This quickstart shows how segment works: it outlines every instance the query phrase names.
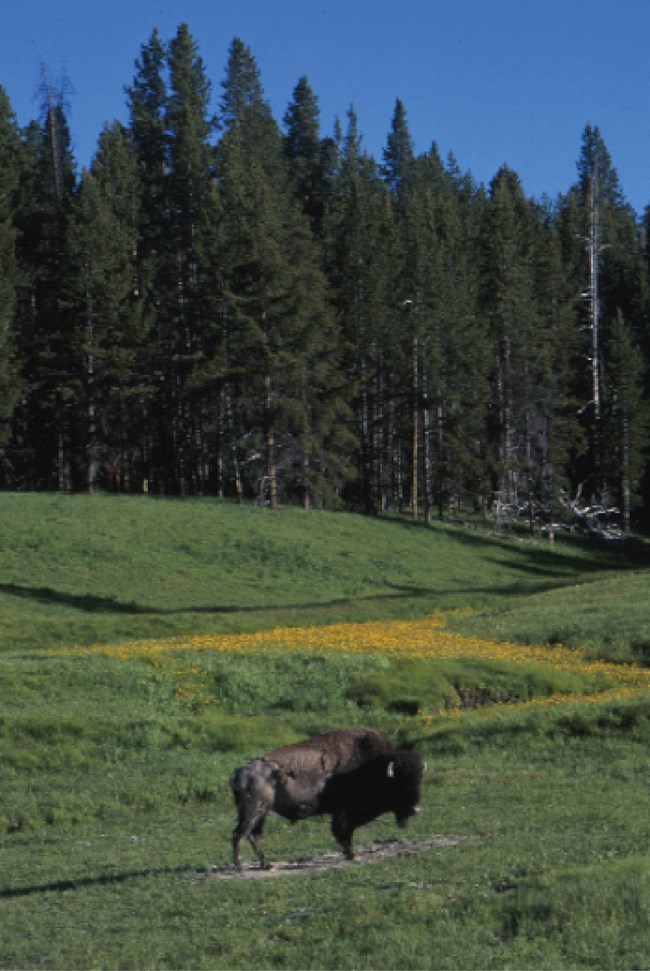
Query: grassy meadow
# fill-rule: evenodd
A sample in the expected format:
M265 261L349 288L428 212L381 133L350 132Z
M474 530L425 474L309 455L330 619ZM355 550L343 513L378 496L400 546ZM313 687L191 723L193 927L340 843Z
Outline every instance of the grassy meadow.
M402 519L259 508L206 500L0 494L0 968L646 968L650 966L648 821L650 717L650 546L638 539L612 548L558 536L553 546L521 536L493 537L483 525L419 528ZM227 780L234 767L268 748L348 724L379 727L402 745L417 745L429 764L423 791L423 810L404 833L386 816L356 832L362 862L342 865L326 819L267 822L264 847L279 866L269 878L233 875L230 841L235 816Z

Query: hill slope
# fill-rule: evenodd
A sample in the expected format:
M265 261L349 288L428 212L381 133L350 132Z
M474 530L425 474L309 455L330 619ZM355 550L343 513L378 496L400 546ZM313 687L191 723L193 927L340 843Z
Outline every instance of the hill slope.
M518 611L531 595L552 597L555 590L571 587L573 601L581 598L581 584L645 568L650 562L644 552L600 549L573 539L548 544L496 539L478 531L439 524L427 531L403 519L371 519L347 513L311 512L290 508L277 512L212 500L161 500L141 497L28 494L0 494L0 650L33 650L70 643L86 644L190 633L207 633L337 621L423 616L436 609L481 608ZM491 622L490 616L481 619L483 633ZM647 573L634 582L645 584Z
M648 967L647 755L650 732L646 670L587 662L581 652L490 643L489 636L593 638L594 650L609 649L608 632L620 629L631 646L650 631L644 549L604 550L569 540L548 545L495 539L459 527L416 528L403 521L239 507L219 502L0 494L0 846L3 861L0 904L0 952L7 967L323 968L500 968ZM230 835L235 817L228 781L234 767L263 751L329 728L356 724L379 728L399 743L416 744L430 765L422 789L422 810L401 835L388 814L361 828L355 840L362 863L314 869L340 855L325 817L292 824L275 817L264 834L270 859L288 862L273 882L234 876ZM244 634L255 629L372 617L383 622ZM402 622L450 606L474 611ZM106 644L132 637L150 638L142 644ZM184 634L184 642L161 643L168 634ZM465 627L471 638L448 631L451 624Z

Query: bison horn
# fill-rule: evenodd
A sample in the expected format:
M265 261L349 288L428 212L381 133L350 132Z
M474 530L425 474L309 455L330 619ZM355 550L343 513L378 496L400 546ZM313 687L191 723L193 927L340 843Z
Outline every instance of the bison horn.
M387 777L389 778L393 778L394 776L394 762L391 761L388 765L387 770Z

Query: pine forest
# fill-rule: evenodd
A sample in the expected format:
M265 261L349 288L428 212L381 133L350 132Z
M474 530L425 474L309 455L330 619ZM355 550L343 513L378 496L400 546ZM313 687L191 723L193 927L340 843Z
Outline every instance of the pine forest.
M614 510L621 531L650 523L650 208L642 218L627 203L603 137L593 123L577 134L576 181L559 198L527 198L517 173L504 164L485 187L435 147L416 155L404 103L396 99L381 160L368 153L354 108L323 135L317 97L305 76L298 79L282 120L274 119L253 54L239 37L230 43L221 87L214 94L197 43L184 24L169 41L155 31L140 49L126 94L129 124L105 124L90 166L79 173L72 152L65 84L53 85L43 70L38 119L20 128L6 92L0 87L0 488L15 490L112 491L161 495L205 495L318 508L342 506L368 513L400 510L426 523L468 512L517 514L533 531L592 510Z

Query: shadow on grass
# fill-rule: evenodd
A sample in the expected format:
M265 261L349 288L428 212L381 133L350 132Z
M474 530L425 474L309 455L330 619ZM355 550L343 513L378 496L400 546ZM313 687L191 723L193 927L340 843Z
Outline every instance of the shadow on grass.
M8 899L28 896L51 892L63 892L86 887L116 884L120 884L133 880L149 877L183 875L192 873L201 874L205 873L205 867L198 866L182 865L184 866L151 868L124 872L57 880L41 884L28 885L20 887L0 888L0 899Z
M120 601L114 598L91 595L77 595L45 587L30 587L13 584L0 584L0 593L48 605L67 607L84 613L97 614L122 614L136 616L159 616L189 614L238 614L320 609L341 606L384 601L414 599L441 599L447 607L451 598L471 594L511 597L543 592L564 586L567 580L574 583L578 577L574 570L570 575L553 577L543 582L513 583L497 587L491 586L458 587L445 589L409 586L389 583L385 584L391 592L336 598L320 601L299 601L290 603L270 604L190 606L165 608ZM530 572L549 577L549 572L530 568Z
M447 531L444 537L461 545L482 548L486 555L486 561L501 562L490 554L490 548L505 552L516 561L508 565L517 570L517 564L526 561L542 564L542 569L548 573L559 574L563 571L574 573L591 573L614 569L630 570L650 567L650 545L632 536L621 543L613 544L604 540L570 533L561 533L559 542L553 547L545 540L532 540L528 535L515 533L489 534L460 529L453 532Z

